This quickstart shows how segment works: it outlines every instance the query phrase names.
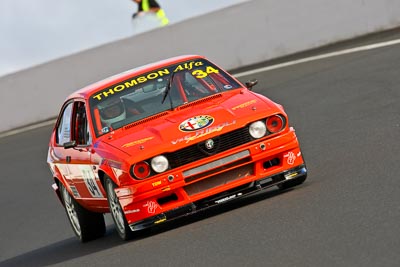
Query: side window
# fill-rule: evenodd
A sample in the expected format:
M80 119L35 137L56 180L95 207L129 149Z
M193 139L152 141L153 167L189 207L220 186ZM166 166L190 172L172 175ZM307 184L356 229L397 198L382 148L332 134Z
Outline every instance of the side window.
M84 102L76 102L74 108L74 131L74 135L73 139L75 140L77 145L88 145L91 143L91 139L88 121Z
M72 109L73 103L69 103L66 107L63 112L62 115L60 122L58 126L56 139L57 144L62 145L67 142L71 141L71 119Z

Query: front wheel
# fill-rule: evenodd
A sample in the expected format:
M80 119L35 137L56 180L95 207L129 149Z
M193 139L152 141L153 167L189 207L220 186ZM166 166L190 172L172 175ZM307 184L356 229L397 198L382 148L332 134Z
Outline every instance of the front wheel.
M115 183L108 177L106 177L105 181L105 185L109 207L116 229L119 235L123 240L127 240L131 239L134 235L133 230L132 232L127 222L124 214L118 199L116 195L114 190L116 187Z
M89 211L82 207L69 193L65 187L61 182L60 184L60 189L63 202L69 221L75 234L81 242L85 242L101 237L105 234L106 228L103 214Z

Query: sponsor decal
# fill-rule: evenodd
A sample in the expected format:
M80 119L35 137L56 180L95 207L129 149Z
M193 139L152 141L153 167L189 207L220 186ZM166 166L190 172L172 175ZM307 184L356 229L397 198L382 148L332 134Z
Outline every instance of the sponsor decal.
M93 171L91 167L86 165L80 165L79 168L80 169L82 173L83 179L87 188L89 192L93 198L103 198L103 196L97 184L95 176Z
M131 87L147 82L147 81L157 79L166 75L170 74L169 70L165 68L165 69L155 71L142 76L136 77L132 79L123 82L113 87L109 88L108 88L97 94L93 96L93 100L94 99L101 101L108 97Z
M192 62L187 62L179 65L175 68L174 72L176 72L186 70L191 70L194 68L192 67L197 67L205 65L203 63L203 62L198 61L194 62L196 61L190 61Z
M154 222L154 224L158 224L163 222L167 220L166 218L162 218Z
M235 110L247 107L250 105L254 104L258 101L256 100L251 100L247 102L246 102L232 108L232 110Z
M139 144L142 144L150 140L154 139L154 137L148 137L146 138L145 138L138 140L122 145L123 148L131 147Z
M292 165L293 165L297 157L296 156L293 152L289 152L283 156L285 157L283 158L287 158L287 164Z
M193 134L171 141L171 143L174 145L183 142L189 143L190 142L216 132L219 132L226 127L230 126L235 124L237 122L234 120L231 122L227 122L221 123L221 124L197 131Z
M188 119L182 122L179 126L179 130L183 132L191 132L199 130L208 127L212 125L214 121L214 117L207 115L200 115Z
M239 194L234 194L230 196L225 197L221 199L215 201L216 204L220 204L225 202L236 198L237 197L239 197L243 195L242 193L237 193Z
M153 80L159 79L166 75L172 74L171 73L170 69L164 68L136 77L131 78L113 86L105 89L102 91L92 96L93 100L102 101L106 99L110 96L117 94L122 91L129 89L133 87L142 85L147 82ZM195 68L191 74L196 78L202 79L213 73L219 74L219 70L211 66L204 66L204 62L198 61L193 61L189 62L186 62L179 65L172 71L174 73L186 70L191 70Z
M146 201L148 202L144 205L143 206L143 207L147 207L147 210L149 214L153 214L155 213L157 208L158 208L158 204L154 201Z
M106 126L107 127L102 128L101 131L103 134L107 133L111 131L111 128Z
M124 212L125 214L129 214L136 213L140 212L140 209L135 209L133 210L129 210Z
M161 185L162 183L162 181L160 180L152 183L153 188Z
M294 173L285 174L284 176L286 180L289 180L297 176L299 174L296 172L292 172Z

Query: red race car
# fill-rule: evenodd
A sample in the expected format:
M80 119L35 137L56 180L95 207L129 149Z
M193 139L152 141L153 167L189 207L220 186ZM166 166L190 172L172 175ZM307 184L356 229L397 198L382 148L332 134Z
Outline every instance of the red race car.
M303 183L308 174L294 129L289 125L287 116L282 106L250 90L258 81L248 81L245 86L225 71L201 56L192 55L172 58L125 72L88 86L70 95L63 105L50 139L47 161L52 172L54 181L53 187L65 208L68 218L77 237L83 242L102 236L105 232L104 213L111 212L118 233L122 239L126 240L132 237L136 231L191 214L206 208L222 204L272 186L286 189Z

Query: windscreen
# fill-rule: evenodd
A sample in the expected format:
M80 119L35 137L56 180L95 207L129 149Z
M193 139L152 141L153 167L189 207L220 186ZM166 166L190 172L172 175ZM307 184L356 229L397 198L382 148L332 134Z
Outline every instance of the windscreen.
M90 108L92 115L94 126L97 136L102 135L131 123L168 110L172 110L177 107L215 94L230 90L236 89L241 87L231 76L213 64L203 58L198 60L188 61L154 70L147 73L132 77L124 81L115 84L93 94L90 98Z

